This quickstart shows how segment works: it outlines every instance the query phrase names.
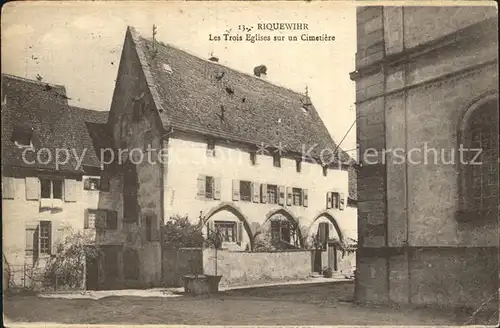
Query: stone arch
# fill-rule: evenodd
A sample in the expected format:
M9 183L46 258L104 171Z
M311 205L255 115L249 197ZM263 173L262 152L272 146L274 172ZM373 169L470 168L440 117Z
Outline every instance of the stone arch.
M462 147L465 149L471 148L467 136L470 125L475 116L479 111L487 109L489 104L496 103L498 108L498 101L499 95L497 90L491 90L484 93L467 104L465 107L464 113L458 125L457 132L457 148ZM459 168L458 173L458 191L459 207L460 211L467 211L471 206L471 201L468 189L470 187L469 182L470 177L467 171L467 165L458 165ZM461 157L459 152L457 151L455 161L460 164ZM497 115L492 119L498 119L498 115Z
M341 243L344 243L344 237L342 232L333 214L332 214L328 211L325 210L317 214L314 218L310 226L310 227L319 219L323 217L324 217L330 221L333 225L339 237Z
M246 215L244 215L242 211L232 202L221 202L220 204L210 209L204 217L203 221L203 225L205 225L211 217L218 213L222 211L227 211L231 213L237 217L243 224L243 226L249 238L250 244L250 250L254 250L254 237L250 227L248 219Z
M282 207L275 209L271 210L265 215L265 219L264 224L273 216L277 214L281 214L294 224L297 228L297 232L300 245L300 248L304 248L304 241L302 235L302 231L301 231L298 218L289 210L286 208Z

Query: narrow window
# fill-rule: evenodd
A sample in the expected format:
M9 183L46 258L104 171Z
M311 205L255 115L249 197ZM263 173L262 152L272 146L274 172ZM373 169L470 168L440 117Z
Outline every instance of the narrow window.
M336 192L332 192L331 195L331 208L336 209L340 208L339 207L339 194Z
M281 156L279 154L275 153L274 155L273 153L273 166L279 168L281 167Z
M152 219L150 216L146 216L145 221L146 236L146 240L150 242L151 240L152 242Z
M41 254L47 254L47 255L51 254L51 222L49 221L41 221L40 224L39 235L40 249L39 247L40 253Z
M250 161L252 165L256 165L256 152L252 151L251 153L250 151Z
M323 172L323 176L324 176L326 177L328 173L328 168L326 165L322 167Z
M205 197L208 199L213 199L214 197L213 193L214 187L213 189L214 182L214 178L210 176L206 176L205 179Z
M296 159L296 172L299 173L301 172L301 168L302 160L300 159Z
M210 140L207 141L207 148L206 152L207 156L214 157L215 157L215 140L210 139Z

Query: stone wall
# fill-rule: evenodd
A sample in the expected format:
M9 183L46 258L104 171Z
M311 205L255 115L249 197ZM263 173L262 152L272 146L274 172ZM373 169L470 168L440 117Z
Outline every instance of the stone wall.
M357 255L357 272L356 297L359 301L465 306L475 308L492 295L493 305L498 301L498 222L478 220L466 223L456 220L460 207L460 167L455 163L445 163L446 159L454 159L451 152L459 147L459 126L468 108L486 95L498 94L497 58L497 32L496 8L492 7L363 7L358 9L358 49L355 72L350 76L356 81L358 127L357 138L364 166L358 172L358 221L359 249ZM445 153L445 159L441 158L426 157L429 147ZM363 158L369 148L379 151L377 156ZM411 156L411 160L405 160L405 156Z
M273 280L302 279L310 276L312 267L310 251L267 252L234 252L219 250L217 253L217 274L222 276L221 285L230 285L245 284ZM215 274L215 249L203 249L203 269L206 274Z

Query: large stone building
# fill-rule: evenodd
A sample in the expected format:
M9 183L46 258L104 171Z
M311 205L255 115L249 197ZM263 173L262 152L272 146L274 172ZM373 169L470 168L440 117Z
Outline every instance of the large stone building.
M349 157L336 146L308 97L270 83L259 77L238 72L218 63L216 58L202 59L168 45L141 38L133 28L127 28L108 124L112 132L115 153L122 153L105 169L111 176L111 193L116 201L114 209L118 212L118 230L97 239L105 254L102 265L105 286L158 285L161 279L161 250L159 229L162 223L177 215L186 216L194 223L202 221L204 225L221 231L224 236L224 248L236 251L255 250L259 243L256 233L268 225L277 247L305 248L304 234L320 229L324 240L356 238L356 209L350 206L348 182ZM340 158L331 159L335 152ZM302 157L303 146L307 155ZM262 66L255 72L262 73Z
M10 270L12 285L30 287L36 283L32 278L44 268L47 259L57 255L57 243L72 231L87 231L90 239L94 237L95 221L96 217L109 217L109 228L113 229L114 212L97 205L106 203L109 187L105 179L101 180L101 169L99 159L100 142L106 141L105 128L108 112L95 111L69 106L64 86L2 74L2 228L3 256ZM56 161L57 153L61 157ZM68 158L64 151L68 151Z
M358 236L356 298L361 301L464 306L476 308L483 304L498 306L498 250L499 242L498 219L498 94L497 9L492 7L359 7L357 11L357 41L356 70L350 77L356 81L357 135L363 165L358 174ZM482 150L481 155L474 160L475 152L471 150L460 157L460 148Z

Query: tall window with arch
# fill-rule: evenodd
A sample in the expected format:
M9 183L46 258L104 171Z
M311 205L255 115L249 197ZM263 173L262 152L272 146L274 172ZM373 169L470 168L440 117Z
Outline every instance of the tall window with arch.
M465 117L461 128L463 147L467 151L462 155L463 159L461 163L462 171L462 212L467 213L466 217L471 219L485 217L496 217L498 209L499 195L499 130L498 107L498 98L494 98L470 109L470 111Z

